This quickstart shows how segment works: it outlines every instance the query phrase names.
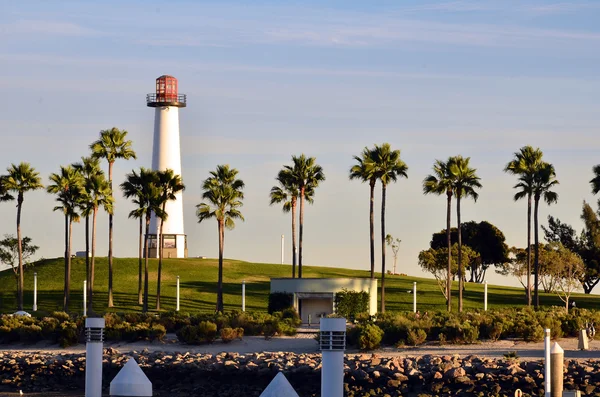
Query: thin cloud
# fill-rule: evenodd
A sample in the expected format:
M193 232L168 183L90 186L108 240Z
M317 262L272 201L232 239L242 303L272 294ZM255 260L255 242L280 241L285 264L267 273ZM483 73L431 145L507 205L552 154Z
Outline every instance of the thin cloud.
M0 30L4 30L4 34L12 34L23 35L32 34L39 35L62 36L85 37L102 35L101 32L81 26L81 25L69 22L44 20L21 19L10 23L0 25Z

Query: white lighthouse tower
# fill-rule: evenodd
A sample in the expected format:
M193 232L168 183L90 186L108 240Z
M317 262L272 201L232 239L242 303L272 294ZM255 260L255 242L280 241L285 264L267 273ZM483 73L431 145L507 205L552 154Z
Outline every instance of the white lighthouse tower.
M154 131L152 166L153 170L163 171L167 169L172 169L175 175L181 175L181 165L179 123L179 108L186 107L186 94L178 94L178 80L170 75L164 75L156 78L156 94L147 94L147 106L155 108ZM163 227L163 258L187 258L187 240L184 232L183 211L183 192L177 192L175 200L168 201L165 209L168 215ZM151 219L149 241L149 257L159 257L159 243L160 223L153 214Z

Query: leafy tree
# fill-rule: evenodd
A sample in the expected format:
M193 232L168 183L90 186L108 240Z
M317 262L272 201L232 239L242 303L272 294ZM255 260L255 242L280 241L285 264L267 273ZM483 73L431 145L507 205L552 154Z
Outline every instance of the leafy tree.
M584 271L584 265L582 259L576 254L567 249L559 243L550 243L545 248L545 258L548 268L548 275L555 287L554 291L565 304L565 308L568 313L569 306L569 300L572 293L580 287L580 280L583 276Z
M451 312L451 285L452 275L451 242L451 237L450 233L451 225L451 204L453 193L453 182L454 176L451 174L449 166L451 159L445 162L436 159L433 169L434 173L427 176L423 182L423 194L429 194L446 195L447 202L446 221L446 233L447 271L446 279L447 279L446 291L450 291L445 295L447 302L447 310Z
M113 188L112 182L113 180L113 165L117 159L137 159L136 155L132 148L132 141L126 139L128 132L114 127L110 129L100 131L100 138L91 144L90 148L92 152L92 157L100 159L106 159L108 162L108 174L111 193ZM113 213L109 212L109 240L108 263L108 271L109 275L108 286L108 307L114 307L113 296Z
M349 177L350 180L358 180L369 183L370 191L369 221L370 229L370 250L371 278L375 279L375 250L374 213L374 194L376 182L378 178L376 172L374 157L374 150L365 147L359 156L352 156L357 163L350 168Z
M22 239L21 244L19 244L19 240L12 235L5 235L3 240L0 241L0 262L10 266L15 276L17 295L22 291L22 285L20 281L23 269L19 269L19 256L23 262L23 267L27 266L29 263L28 259L35 254L39 247L32 244L30 237L24 236ZM22 248L19 251L19 245Z
M12 164L7 170L9 173L1 178L4 193L3 198L8 199L13 197L7 193L14 192L17 196L17 217L16 221L17 225L18 257L18 282L19 286L18 291L18 311L23 310L23 293L24 283L23 268L24 264L21 228L21 216L25 193L43 188L39 174L29 163L22 162L18 165Z
M396 182L401 177L407 178L407 174L408 166L400 159L400 150L392 150L389 143L384 143L381 145L375 145L373 152L373 159L375 166L375 173L377 177L381 182L382 186L381 226L382 263L381 290L381 312L385 313L385 277L386 253L385 240L386 236L385 227L386 195L387 186L391 183Z
M51 184L46 187L48 192L56 195L56 201L60 204L54 208L54 211L60 211L64 214L65 220L65 251L64 255L65 267L63 305L63 310L67 313L69 309L71 278L71 258L72 236L72 226L73 222L79 222L80 218L78 211L78 203L81 199L83 192L84 179L77 169L69 165L70 166L61 166L60 173L52 173L49 177Z
M299 220L298 266L298 277L302 279L303 246L304 210L304 204L305 200L312 204L313 200L308 201L307 192L311 192L314 197L314 192L321 182L325 181L325 176L322 167L316 163L316 158L312 157L306 157L303 153L299 156L292 156L292 166L286 165L280 173L285 180L289 180L292 185L297 187L299 194L300 203Z
M159 257L158 272L157 285L156 310L160 310L161 279L164 241L163 229L164 223L168 216L166 209L166 205L168 201L172 201L177 199L177 193L182 192L185 188L180 175L175 175L172 169L166 169L168 170L158 172L158 188L160 192L159 201L161 208L162 217L159 218L160 222L159 233L160 238L159 241Z
M470 271L471 275L470 282L475 282L480 283L484 281L487 270L490 266L502 267L508 260L509 249L505 241L505 236L497 227L486 221L478 222L470 221L462 224L462 242L473 249L478 255L477 260L471 262ZM430 246L435 249L444 247L446 243L447 229L433 234ZM458 243L458 237L457 228L451 228L451 244Z
M450 282L448 282L447 264L448 252L447 247L441 247L436 249L432 248L420 252L418 258L420 267L424 270L432 274L436 280L439 288L446 299L451 291L448 287L452 280L458 272L458 243L453 243L451 251L451 265ZM467 268L470 263L476 259L477 255L470 247L464 245L461 247L462 253L462 257Z
M525 249L514 247L509 248L509 256L507 261L495 271L499 274L506 276L511 275L517 278L524 289L531 288L531 285L527 283L528 274L527 276L528 269L531 272L531 263L527 265L527 250Z
M204 192L202 196L205 201L197 205L197 215L199 222L212 218L216 219L218 224L219 242L219 265L216 312L223 312L224 307L223 300L223 262L224 240L224 232L225 228L232 230L235 226L235 218L244 221L243 216L239 209L243 205L242 201L244 197L243 190L245 186L241 179L237 179L238 171L228 165L218 165L216 170L210 172L210 176L203 183L202 188Z
M590 182L592 189L592 193L595 195L599 193L600 191L600 164L594 166L592 170L594 175L594 176L590 181ZM599 200L599 204L600 206L600 202Z
M393 253L394 259L393 274L396 274L396 270L397 260L399 250L401 241L399 238L395 238L390 234L389 233L386 237L386 241L387 245L391 247Z
M534 176L543 162L542 160L543 154L539 148L534 149L532 146L527 145L519 149L519 151L514 153L513 159L506 166L504 171L519 177L519 182L513 187L518 190L513 199L517 201L523 198L527 198L527 258L526 265L531 267L531 218L533 197L534 181ZM532 301L531 292L531 281L530 276L531 272L531 268L526 272L527 276L526 299L530 307Z
M476 174L476 169L470 167L470 157L464 158L461 155L450 158L449 163L449 169L452 176L452 184L453 190L456 196L457 210L458 251L458 265L459 287L459 304L458 310L462 313L463 305L464 273L464 267L462 263L462 258L461 217L461 198L472 198L475 202L479 196L475 189L481 188L480 178Z
M153 211L158 218L163 217L160 199L161 192L158 186L158 177L157 172L142 167L139 172L134 171L126 175L126 179L120 186L125 197L132 199L134 203L138 205L138 208L130 212L130 217L144 219L145 223L144 252L144 289L142 303L142 308L143 312L148 312L148 285L149 281L148 268L148 259L149 253L148 240L151 216ZM139 284L138 286L138 296L139 294Z

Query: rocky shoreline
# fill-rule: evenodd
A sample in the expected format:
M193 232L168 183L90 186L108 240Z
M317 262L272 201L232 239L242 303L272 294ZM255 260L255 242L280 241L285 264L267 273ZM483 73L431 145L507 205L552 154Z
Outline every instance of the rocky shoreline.
M542 362L504 359L499 360L473 356L455 356L382 357L375 354L355 354L346 356L345 388L347 397L370 396L483 396L514 395L514 390L520 388L525 395L542 396L544 373ZM134 357L152 382L156 396L218 396L222 397L245 396L258 396L279 371L283 371L301 397L320 396L320 354L299 354L280 352L243 354L233 353L205 354L135 351L124 354L109 347L104 354L104 387L108 390L109 383L129 357ZM69 394L84 390L85 354L58 354L31 352L0 352L0 393L17 392L21 389L25 393L63 392ZM600 359L565 360L565 390L578 389L585 395L600 396Z

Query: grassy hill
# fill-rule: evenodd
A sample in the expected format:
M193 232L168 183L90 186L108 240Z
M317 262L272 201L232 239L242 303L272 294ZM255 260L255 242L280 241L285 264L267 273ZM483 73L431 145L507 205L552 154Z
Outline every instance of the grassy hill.
M163 310L175 310L176 276L180 276L181 312L214 311L216 299L216 288L218 261L214 259L188 259L164 259L161 301ZM253 263L226 259L224 266L224 301L226 310L241 309L241 281L246 280L246 309L250 311L266 311L271 277L290 277L291 265ZM386 276L386 307L388 311L412 311L412 294L406 292L412 290L413 281L418 283L418 307L419 311L444 310L445 301L434 279L399 276ZM31 310L33 299L33 271L38 272L38 310L43 311L62 310L62 294L64 275L64 258L40 260L25 272L25 310ZM116 307L111 310L120 312L137 311L141 308L137 303L138 258L114 258L114 295ZM488 285L488 308L523 306L523 290L518 288ZM14 312L16 306L16 282L12 270L0 272L0 313ZM107 258L97 258L96 263L96 278L94 298L94 307L96 312L105 312L107 300ZM70 308L72 312L82 312L82 287L85 276L85 258L74 258L72 276L72 300ZM319 267L303 267L304 277L369 277L369 271ZM464 306L468 308L483 308L483 285L467 283ZM150 308L155 307L157 260L150 260L149 272L150 286ZM599 300L595 295L576 294L574 298L578 307L596 308ZM564 305L555 295L541 293L541 305ZM456 307L456 297L453 301Z

